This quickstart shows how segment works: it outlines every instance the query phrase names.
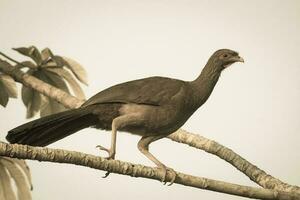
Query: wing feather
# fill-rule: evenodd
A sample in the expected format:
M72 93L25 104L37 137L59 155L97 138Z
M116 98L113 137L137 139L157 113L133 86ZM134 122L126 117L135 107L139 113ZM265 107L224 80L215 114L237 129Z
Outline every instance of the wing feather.
M149 77L151 78L140 79L132 81L119 84L106 89L100 92L89 99L81 106L87 106L95 104L112 103L129 103L144 104L158 106L166 104L175 95L179 92L184 83L184 81L169 78L161 77Z

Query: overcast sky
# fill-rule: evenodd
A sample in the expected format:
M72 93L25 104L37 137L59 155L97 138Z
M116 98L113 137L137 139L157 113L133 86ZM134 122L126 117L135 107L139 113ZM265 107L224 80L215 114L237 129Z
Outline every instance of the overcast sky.
M29 0L25 1L9 0L0 0L0 50L20 61L26 59L12 51L12 47L35 45L39 48L50 47L54 53L73 58L82 64L89 74L89 87L84 87L87 98L111 85L129 80L156 75L191 80L197 77L210 55L217 49L228 48L238 51L245 60L245 64L238 63L225 70L208 102L193 115L183 128L194 133L201 134L229 147L250 161L274 176L291 184L300 185L300 156L299 152L300 130L299 118L300 114L300 1L251 0L203 1L197 0L191 1L141 0L105 1ZM156 181L112 174L106 179L101 178L105 172L70 165L46 163L30 161L34 184L33 199L54 200L71 199L75 200L88 199L141 199L145 200L162 199L241 199L243 198L191 188L175 184L168 187ZM256 186L250 180L230 165L214 156L165 139L153 143L151 150L162 162L178 171L205 177L242 184ZM110 142L110 135L98 130L86 129L49 146L56 148L81 151L97 155L101 153L94 147L98 144L108 146ZM117 159L153 166L136 148L139 137L120 132L117 143ZM1 139L5 136L7 131L25 122L25 109L20 100L12 100L5 109L0 106Z

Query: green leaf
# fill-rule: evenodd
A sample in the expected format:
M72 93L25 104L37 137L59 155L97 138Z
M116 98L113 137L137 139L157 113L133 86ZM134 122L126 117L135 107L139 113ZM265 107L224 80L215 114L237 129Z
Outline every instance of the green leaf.
M34 46L31 46L27 48L26 47L14 48L12 49L22 54L23 55L27 56L33 59L37 64L38 65L40 65L42 62L42 57L38 49Z
M12 77L8 75L4 74L0 74L0 82L1 80L3 84L9 96L9 97L16 98L17 98L17 88L16 83Z
M25 106L27 107L32 98L33 94L33 89L23 85L21 89L21 94L22 100Z
M69 90L66 83L65 82L61 77L54 73L49 71L43 70L39 72L39 78L45 82L55 87L59 88L68 93L69 93ZM47 97L45 97L47 103L43 105L41 109L40 114L42 117L47 115L57 113L66 110L66 108L61 104Z
M33 90L33 94L31 100L28 105L27 108L27 113L26 118L31 118L35 116L40 110L41 104L41 97L39 92Z
M21 94L22 100L25 106L27 107L32 98L33 94L33 89L25 86L23 85L22 84ZM26 74L33 75L34 71L35 70L31 69L27 71Z
M42 70L39 75L39 78L44 81L51 85L60 89L68 93L70 93L68 87L66 83L63 79L63 78L56 74L52 72L46 70Z
M74 60L70 58L64 57L62 57L65 62L66 67L70 69L78 80L86 85L88 85L87 76L87 74L85 70L79 63Z
M0 105L3 105L1 106L6 107L7 104L9 99L9 96L3 83L0 81Z
M18 199L23 200L31 200L30 187L29 183L21 169L15 164L12 159L10 160L3 158L2 157L1 162L9 172L10 176L12 177L15 182L17 189L17 193Z
M23 84L21 91L22 100L25 105L27 109L26 119L27 118L31 118L35 116L39 111L41 106L41 94L33 89L25 86ZM28 70L28 72L27 73L32 75L38 78L38 71Z
M41 108L40 114L41 116L42 117L52 114L61 112L67 109L61 104L47 97L47 99L49 103Z
M32 54L32 50L30 48L24 47L20 47L18 48L14 48L12 49L18 52L23 55L31 57L29 56Z
M30 170L28 166L25 161L26 160L11 158L6 158L9 159L16 163L21 169L25 174L28 182L30 186L30 190L34 189L33 188L33 186L31 176Z
M37 67L37 65L30 61L23 61L25 62L21 62L21 64L14 65L16 66L14 67L23 68L25 66L32 69L36 69Z
M23 102L27 108L27 118L30 118L34 116L40 111L41 116L44 116L50 114L56 113L65 110L65 107L63 106L59 103L53 100L48 98L36 91L31 88L25 87L27 86L22 86L22 98ZM26 73L30 74L43 81L68 93L70 93L67 85L63 78L55 73L46 70L46 68L43 68L39 70L33 70L31 69Z
M55 62L58 67L63 67L65 65L65 61L64 60L61 56L55 56L57 55L53 56L52 55L52 60Z
M47 106L49 102L47 96L46 96L42 94L41 95L41 109L40 110L44 109L45 107L46 106Z
M16 197L12 187L12 180L10 176L10 175L2 162L0 162L0 186L1 184L0 193L0 198L4 200L16 200Z
M52 72L62 77L67 81L69 85L72 89L74 93L74 95L80 99L84 100L85 98L85 97L84 93L82 89L70 72L65 69L61 68L46 68L47 70Z
M48 60L52 57L53 57L53 54L49 48L46 48L42 50L41 55L43 62L43 63L47 63Z
M58 68L57 64L55 63L57 62L55 62L51 59L49 60L48 61L46 64L42 65L42 68L51 68L49 67L54 68Z

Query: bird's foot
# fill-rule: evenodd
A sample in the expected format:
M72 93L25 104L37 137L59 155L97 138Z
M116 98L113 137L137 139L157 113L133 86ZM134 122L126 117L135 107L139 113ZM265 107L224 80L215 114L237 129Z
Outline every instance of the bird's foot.
M100 148L98 149L105 151L109 154L107 157L104 158L111 160L109 159L115 159L115 152L113 150L109 149L106 148L100 145L97 145L96 148ZM110 172L107 171L103 177L101 178L105 178L109 176Z
M100 148L99 149L107 152L108 154L108 156L104 158L109 159L115 159L115 151L111 149L106 148L100 145L97 145L96 148Z
M167 179L166 181L168 170L171 174L171 180L169 182L168 186L172 185L173 184L175 180L177 175L174 169L164 166L160 166L158 168L163 171L162 172L161 183L162 181L165 185L167 183Z

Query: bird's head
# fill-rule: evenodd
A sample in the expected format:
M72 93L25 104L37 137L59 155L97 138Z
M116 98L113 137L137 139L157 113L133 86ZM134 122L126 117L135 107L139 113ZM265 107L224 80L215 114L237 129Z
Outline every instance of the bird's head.
M210 62L213 62L215 66L222 68L220 69L224 69L226 68L232 64L236 62L244 62L244 60L242 57L241 58L237 52L229 49L219 49L221 50L217 50L212 56L211 55Z

